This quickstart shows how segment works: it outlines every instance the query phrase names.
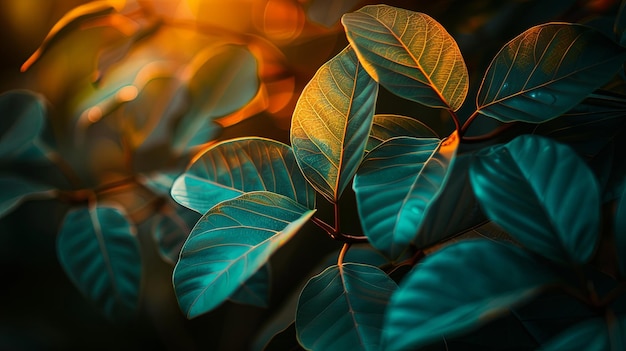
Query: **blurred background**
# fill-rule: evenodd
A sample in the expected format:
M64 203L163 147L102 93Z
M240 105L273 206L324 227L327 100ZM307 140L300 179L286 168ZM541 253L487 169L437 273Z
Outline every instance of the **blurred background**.
M15 89L27 89L40 95L46 101L48 126L44 138L72 170L77 183L54 168L15 166L22 175L44 178L59 189L97 188L132 175L182 171L195 155L214 141L241 136L263 136L287 142L291 114L300 92L318 68L348 44L339 21L342 14L379 1L349 0L120 0L96 1L92 12L74 13L73 22L64 16L88 0L0 0L0 93ZM316 265L341 246L308 227L274 257L272 292L269 310L227 303L210 314L188 321L179 311L171 285L172 263L165 259L153 239L151 218L156 207L149 206L154 195L133 182L128 188L105 196L107 200L123 206L138 229L143 267L140 303L137 319L124 323L111 322L71 284L58 262L54 243L66 211L76 204L51 200L26 202L0 221L0 350L142 349L165 350L246 350L263 325L288 300L295 288L313 274ZM471 86L467 101L459 114L463 119L473 112L476 93L486 67L502 45L532 25L552 21L584 22L610 33L619 5L619 0L470 0L412 1L388 0L383 3L429 14L438 21L456 38L470 71ZM402 114L419 118L446 136L451 130L451 122L439 112L404 101L382 90L376 112ZM252 55L254 64L249 78L244 64L228 70L247 56L233 49L241 47ZM186 132L199 126L210 127L198 142ZM346 231L358 231L358 220L346 221ZM349 193L344 205L346 213L355 213ZM219 114L206 112L223 102L228 102ZM31 57L40 47L44 49L42 57ZM46 37L53 28L57 28L57 36ZM223 56L211 56L213 52L224 52ZM235 77L230 85L224 77ZM96 12L109 7L112 12ZM181 98L181 86L187 89ZM54 27L60 21L65 27Z

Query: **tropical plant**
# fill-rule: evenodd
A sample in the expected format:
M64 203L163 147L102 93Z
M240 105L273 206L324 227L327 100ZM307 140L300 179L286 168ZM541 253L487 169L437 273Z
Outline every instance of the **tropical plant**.
M267 138L247 137L223 141L210 147L172 184L171 195L179 203L201 215L181 249L173 274L174 289L183 313L190 319L210 312L227 300L262 306L267 304L271 277L270 257L312 223L331 239L342 244L335 263L324 266L300 290L297 305L269 328L265 335L282 330L267 347L290 338L304 348L314 350L426 350L477 343L488 349L481 335L495 318L511 318L527 332L525 338L499 341L527 349L562 350L566 349L623 350L626 334L626 199L624 159L626 96L622 94L626 13L620 11L610 37L593 27L572 23L547 23L530 28L508 42L493 58L477 91L473 113L459 114L471 106L469 74L460 48L444 27L428 15L385 5L369 5L341 18L350 45L321 67L301 93L291 120L290 146ZM383 89L407 100L447 113L451 125L443 137L418 117L376 113L377 98ZM347 232L345 214L355 202L360 233ZM485 134L469 133L475 128Z

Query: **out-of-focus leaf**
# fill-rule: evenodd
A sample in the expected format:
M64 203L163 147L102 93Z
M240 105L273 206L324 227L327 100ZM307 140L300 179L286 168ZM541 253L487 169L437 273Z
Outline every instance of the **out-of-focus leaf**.
M570 147L543 137L528 135L523 135L506 144L490 148L476 157L470 168L470 177L474 191L487 216L526 247L553 260L564 263L584 263L590 259L596 247L600 222L600 207L599 190L596 178L592 172Z
M313 208L315 204L315 191L307 182L300 171L291 148L284 144L268 139L252 137L246 138L234 139L222 142L209 149L194 162L191 167L174 182L171 192L173 198L180 204L200 213L204 213L221 201L233 198L243 193L254 191L269 191L290 197L308 208Z
M49 198L54 196L54 188L50 186L37 183L13 175L5 174L0 174L0 217L5 215L27 200L37 198Z
M397 287L394 281L384 272L377 267L360 264L347 263L340 266L332 266L310 280L302 291L298 304L295 324L298 339L302 346L311 350L381 350L381 335L383 327L384 312L391 296Z
M110 207L97 206L93 208L83 208L70 211L63 221L57 241L57 252L60 263L72 281L85 296L99 307L110 320L121 321L130 319L138 308L141 277L141 261L138 241L135 235L135 229L120 210Z
M626 189L623 190L621 198L618 200L618 204L616 212L614 218L615 224L615 235L619 266L622 276L626 276Z
M448 139L399 137L388 140L370 152L360 167L353 184L356 195L359 215L364 232L372 245L392 258L397 258L415 238L434 200L439 194L446 180L450 164L454 158L459 141L455 132Z
M264 265L240 286L228 299L236 303L267 308L269 305L270 285L271 271L268 263Z
M4 93L0 95L0 143L0 159L7 160L13 159L28 160L41 160L45 155L46 151L43 146L38 140L44 128L46 111L41 97L28 91L15 90Z
M369 5L355 12L344 15L342 20L348 39L368 73L383 86L395 94L427 106L458 110L464 102L469 86L468 72L458 45L441 24L425 14L383 5Z
M169 263L175 264L178 259L181 250L184 243L196 222L200 219L200 214L176 204L171 204L176 207L167 213L160 214L155 221L152 232L154 239L157 244L159 253L164 260Z
M430 127L414 118L397 115L387 114L376 114L374 118L370 134L365 151L368 152L385 141L394 137L405 136L425 138L437 138L439 137Z
M148 188L152 191L159 195L169 195L173 184L176 179L182 172L176 171L174 172L157 172L150 174L141 174L139 177L139 182Z
M180 307L189 319L210 311L219 305L237 290L240 286L266 263L271 255L295 235L302 225L308 221L315 211L307 208L285 196L268 192L251 192L221 203L214 207L203 216L193 229L191 234L184 245L178 262L174 270L173 277L174 286Z
M358 0L314 0L308 2L307 12L307 17L313 22L318 23L327 27L332 27L338 22L343 14L353 9L360 1Z
M304 350L297 340L295 325L295 323L291 323L287 328L274 335L270 341L263 347L263 351L299 351Z
M88 3L78 6L67 13L54 25L38 48L27 60L21 67L21 71L24 72L38 60L52 45L82 22L95 18L108 15L115 12L115 8L110 1L93 1Z
M478 112L504 122L519 121L539 123L558 117L578 104L589 94L607 82L622 65L626 57L626 51L601 33L592 28L577 24L557 23L550 23L533 27L512 40L503 47L490 64L479 91L477 100Z
M387 309L383 335L384 350L416 350L439 339L457 336L465 332L476 329L536 294L540 288L556 279L553 273L546 267L540 265L530 253L515 246L484 240L468 240L448 246L427 257L406 276L393 296Z
M371 128L378 88L378 84L372 80L359 62L353 50L349 46L321 67L304 89L298 101L293 115L291 127L291 142L297 162L308 181L330 202L336 202L353 177L363 157L365 148Z
M620 316L614 320L609 326L603 318L594 318L574 326L558 335L540 348L541 351L583 350L590 351L622 350L626 348L626 318Z
M256 95L260 85L257 69L257 61L253 54L243 46L227 44L223 45L219 44L207 48L199 52L188 65L184 72L182 80L186 82L191 96L191 104L189 110L182 118L176 127L172 143L173 149L180 153L184 152L199 129L215 118L227 115L245 106Z
M622 46L626 46L626 2L622 2L615 21L614 31L618 41Z

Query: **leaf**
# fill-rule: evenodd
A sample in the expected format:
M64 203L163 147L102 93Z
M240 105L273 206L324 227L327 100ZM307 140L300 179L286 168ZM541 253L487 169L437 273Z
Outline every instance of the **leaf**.
M33 159L37 160L42 158L45 154L45 150L38 140L44 128L46 112L42 97L32 92L19 90L13 90L0 95L0 133L0 159L8 160L11 159Z
M479 91L477 100L478 112L504 122L519 121L539 123L558 117L578 104L588 95L608 81L622 65L626 57L625 51L595 29L576 24L558 23L550 23L533 27L518 36L505 45L492 61L486 73Z
M191 95L191 105L188 112L182 117L175 129L172 148L178 152L183 152L197 133L200 128L205 127L212 119L227 115L245 106L256 94L260 86L258 75L258 63L253 54L243 46L228 44L217 44L208 47L198 53L185 69L182 80L187 82L187 87Z
M200 217L197 213L186 208L172 203L172 209L164 214L158 215L154 223L152 231L160 256L167 262L173 265L177 261L183 245L190 233L193 227Z
M615 224L615 233L616 247L618 256L618 260L619 268L621 272L622 276L626 276L626 187L622 192L620 199L618 200L616 212L614 218Z
M254 191L269 191L290 197L308 208L313 208L315 204L315 192L304 178L297 165L293 152L289 146L269 139L251 137L245 138L233 139L219 143L209 149L196 160L187 171L177 178L172 187L171 193L173 198L182 205L202 214L210 209L221 201L231 199L243 193Z
M8 174L0 174L0 203L0 217L4 216L20 205L23 202L30 199L41 198L52 198L55 194L55 189L50 186L34 182L23 178Z
M314 0L307 3L308 6L306 12L307 16L312 22L320 24L326 27L332 27L339 21L342 15L355 7L359 2L359 0Z
M546 138L529 135L523 135L504 145L492 147L475 159L470 169L470 177L475 194L487 216L527 248L553 260L563 263L586 263L591 257L597 244L600 221L600 210L599 187L593 173L571 148Z
M274 335L272 338L263 349L263 351L297 351L304 350L299 343L297 339L295 327L295 323L291 323L287 328Z
M114 321L122 321L131 318L138 308L142 266L138 241L135 235L135 229L121 211L112 207L97 206L92 208L82 208L70 211L65 218L61 227L57 241L57 252L60 263L72 281L83 294L100 308L108 318Z
M626 46L626 3L622 1L622 4L621 4L615 20L614 31L618 41L622 46Z
M189 319L210 311L219 305L238 289L242 284L266 263L271 255L296 234L300 228L315 212L282 195L266 192L251 192L227 201L222 202L206 213L194 227L190 236L184 244L179 260L174 270L173 277L174 286L180 307Z
M541 287L555 279L551 271L537 262L531 254L515 246L484 240L469 240L447 246L427 257L406 276L393 296L387 309L383 334L384 350L415 350L444 337L451 338L476 329L504 313L511 307L519 304L535 295Z
M348 47L321 67L304 89L295 107L291 125L291 142L298 164L308 181L330 202L336 202L353 177L363 157L373 118L378 86L363 69L352 49Z
M354 180L353 187L356 194L358 212L364 232L372 245L392 258L396 258L402 253L415 237L420 229L433 201L437 198L446 180L450 164L453 160L459 140L455 132L449 139L397 137L386 141L370 152L362 164Z
M30 68L48 49L69 32L75 28L81 23L94 18L108 15L115 12L116 8L112 5L110 1L93 1L88 3L78 6L65 14L52 28L42 42L39 47L27 60L21 67L21 71L24 72Z
M428 106L448 109L456 111L461 107L467 94L469 86L468 72L458 45L441 24L425 14L383 5L366 6L355 12L344 15L342 21L348 39L366 70L373 78L390 91L402 97Z
M265 264L236 290L228 299L236 303L260 307L266 308L269 307L270 283L270 276L271 272L269 264Z
M366 148L366 152L370 152L374 148L389 139L394 137L405 136L427 138L431 137L438 138L438 135L429 127L425 124L414 118L397 115L387 114L378 114L374 116L372 127Z
M613 320L612 325L608 325L604 319L600 318L593 318L585 322L580 323L558 335L540 348L540 350L545 351L578 350L583 349L589 351L622 350L625 348L626 320L623 316Z
M360 264L347 263L340 266L332 266L310 280L301 293L296 314L296 330L299 342L305 348L311 350L380 350L380 339L383 323L384 312L390 298L398 286L383 271L376 267Z

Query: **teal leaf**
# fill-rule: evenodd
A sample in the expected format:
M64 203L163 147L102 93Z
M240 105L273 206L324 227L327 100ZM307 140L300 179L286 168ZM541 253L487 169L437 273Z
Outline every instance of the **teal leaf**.
M221 201L228 200L247 192L256 191L269 191L289 197L308 208L313 208L315 204L315 191L307 182L298 168L292 149L287 145L268 139L252 137L229 140L217 144L200 156L174 183L171 190L172 197L180 204L202 214L210 209Z
M358 212L364 232L372 245L392 258L397 258L413 240L419 231L430 205L440 192L448 174L447 170L454 158L459 139L453 134L450 138L444 141L434 138L421 138L399 137L388 140L370 152L360 167L353 184L356 195Z
M365 151L368 152L385 141L394 137L405 136L425 138L438 138L438 135L429 127L425 124L414 118L397 115L387 114L378 114L374 116L372 127Z
M140 174L138 177L141 184L149 189L156 194L164 196L169 196L172 187L175 180L181 173L179 170L174 172L155 172L151 174Z
M427 257L406 276L393 296L387 309L383 335L384 349L392 351L397 350L415 350L445 337L454 337L476 329L538 293L541 287L553 281L555 277L549 269L539 264L529 252L514 246L485 240L469 240L447 246Z
M6 174L0 174L0 217L4 216L17 207L26 200L38 198L52 198L55 194L55 189L50 186L38 183L22 178Z
M622 316L614 319L610 325L602 318L594 318L574 326L564 331L542 346L539 350L544 351L581 350L591 351L624 350L626 347L626 318Z
M123 321L132 318L138 307L142 266L138 241L135 235L135 229L123 213L118 208L97 206L92 208L83 208L70 211L65 218L61 227L57 240L57 253L61 265L72 281L83 294L100 308L108 318L114 321Z
M468 72L458 45L444 27L432 18L424 14L385 5L370 5L352 13L345 14L342 19L348 39L368 73L383 86L396 95L432 107L438 107L457 111L464 102L469 86Z
M378 86L361 66L353 50L349 46L321 67L304 89L296 105L291 124L291 142L299 167L313 187L331 202L336 202L352 179L363 157L373 118Z
M167 212L157 215L152 230L153 237L157 245L158 251L163 260L173 265L177 261L183 245L195 224L200 218L199 214L186 208L173 203Z
M557 23L551 23L532 27L505 45L492 61L486 73L479 91L477 100L478 112L504 122L519 121L539 123L558 117L578 104L588 95L608 81L622 65L626 57L626 52L601 33L592 28L577 24Z
M616 247L618 256L618 262L619 266L622 276L626 276L626 189L623 189L622 195L618 201L616 212L614 218Z
M626 3L622 1L617 15L615 20L614 31L618 41L622 46L626 46Z
M239 287L228 299L236 303L260 307L266 308L269 306L271 270L270 270L269 263L264 265Z
M46 112L44 104L40 96L27 91L16 90L4 93L0 95L0 134L0 159L41 160L46 154L44 147L40 142L39 138L44 129Z
M214 309L236 291L240 286L266 263L271 255L295 235L302 225L308 221L315 211L311 210L284 196L268 192L251 192L230 200L222 202L214 207L203 216L193 229L181 252L180 258L174 270L173 277L174 286L180 307L188 318L192 318Z
M311 350L379 350L381 345L381 334L383 327L384 312L391 296L397 287L394 281L385 273L377 267L360 264L347 263L340 266L332 266L310 280L302 291L298 304L296 318L296 330L299 342L305 348Z
M496 146L477 156L470 169L470 177L475 194L487 216L527 248L556 261L564 263L584 263L590 259L596 247L600 222L600 208L599 187L593 173L571 148L543 137L528 135L523 135L504 145Z

